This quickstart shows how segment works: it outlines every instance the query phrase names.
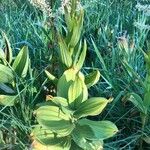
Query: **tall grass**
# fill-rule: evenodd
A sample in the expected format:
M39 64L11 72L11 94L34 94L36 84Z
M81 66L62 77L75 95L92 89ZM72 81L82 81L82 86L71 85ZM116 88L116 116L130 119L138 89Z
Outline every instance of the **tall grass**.
M135 92L139 94L143 93L142 83L146 73L144 65L144 59L141 50L147 51L150 47L145 43L149 43L149 30L136 27L134 22L143 23L149 23L149 18L142 13L137 11L136 6L137 2L134 0L116 0L112 1L108 0L82 0L83 6L86 10L83 35L87 39L89 48L88 50L86 62L83 70L86 74L94 67L99 69L101 73L101 81L90 90L90 95L110 97L114 97L114 100L100 117L92 118L99 120L108 119L116 123L120 131L116 137L107 141L104 149L112 150L137 149L138 145L137 140L140 136L142 132L140 126L141 126L139 114L132 104L123 102L124 95L129 92ZM38 10L29 4L22 4L22 1L17 0L10 7L5 0L1 2L2 6L0 6L1 13L0 14L0 27L7 35L12 45L14 54L18 54L18 49L24 45L28 45L30 52L31 66L28 77L23 83L23 89L25 93L25 97L22 97L19 103L14 108L6 107L0 107L0 129L4 132L7 139L12 144L7 144L2 147L0 142L0 149L27 149L30 147L31 141L30 133L32 126L35 122L33 112L38 102L44 101L44 96L54 87L47 80L43 72L46 67L50 68L56 75L58 62L56 57L52 59L53 54L56 53L57 45L52 43L53 40L51 35L52 31L47 22L47 18ZM65 26L60 15L55 21L56 26ZM60 1L52 1L56 3L53 11L57 11ZM127 53L124 47L119 46L120 42L128 45ZM145 149L150 147L150 146L145 144ZM142 2L149 4L146 0ZM2 47L3 40L0 41Z

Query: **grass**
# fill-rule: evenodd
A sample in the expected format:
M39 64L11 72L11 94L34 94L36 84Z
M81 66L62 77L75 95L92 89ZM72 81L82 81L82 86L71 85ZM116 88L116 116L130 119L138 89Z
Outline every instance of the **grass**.
M144 16L144 14L138 12L135 6L138 3L134 0L112 0L114 1L106 0L83 0L82 2L86 12L85 16L83 36L88 40L88 50L87 59L83 71L85 74L94 67L98 68L101 73L101 79L99 83L90 90L90 95L110 97L114 97L113 101L101 115L92 119L101 120L106 119L115 122L120 131L116 136L106 141L105 148L107 150L128 150L137 149L139 145L138 140L141 134L141 123L139 114L131 103L124 103L122 100L127 92L135 92L141 95L143 94L142 82L146 74L144 60L141 50L147 51L150 47L145 43L149 42L149 30L139 28L135 26L135 22L144 23L142 22L149 23L149 18ZM45 17L30 5L30 9L25 5L17 7L10 7L3 0L2 5L2 12L0 15L0 27L7 35L12 45L14 54L17 54L20 47L27 45L30 51L31 64L30 72L27 78L23 81L20 81L24 84L21 88L24 93L24 97L21 97L20 102L14 107L0 107L0 128L5 134L5 140L12 144L7 144L2 148L0 144L0 149L29 149L31 142L30 134L32 126L36 123L33 113L37 103L44 101L46 92L45 88L48 89L52 86L47 80L44 71L46 67L50 68L55 73L57 73L57 68L58 62L57 58L51 59L57 48L56 44L52 45L51 30L48 26ZM120 37L124 37L129 40L129 46L133 41L134 46L131 54L131 48L127 54L126 54L124 49L119 47L118 40ZM61 16L59 16L56 21L56 25L59 26L63 25L62 20L60 20ZM145 149L150 148L150 146L144 143ZM1 48L3 42L1 38ZM148 1L144 1L144 3L148 3ZM59 7L56 4L56 9Z

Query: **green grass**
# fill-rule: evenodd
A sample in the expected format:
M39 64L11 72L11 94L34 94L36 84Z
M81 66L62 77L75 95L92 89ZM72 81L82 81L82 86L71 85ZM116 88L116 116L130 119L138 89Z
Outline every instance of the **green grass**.
M139 145L138 140L141 134L141 125L140 116L136 109L132 104L121 101L128 92L135 92L141 95L143 94L142 82L146 74L143 54L140 49L147 51L150 47L145 43L149 41L149 31L144 29L140 29L134 26L135 21L136 22L144 23L143 22L149 23L149 18L147 18L135 8L136 2L135 0L116 0L112 1L108 0L83 0L82 2L86 12L84 24L83 37L87 39L88 43L88 51L86 61L83 70L85 74L94 67L98 68L101 73L101 79L99 83L90 90L90 95L95 96L114 97L113 101L101 115L93 118L95 120L102 120L104 119L112 121L118 126L119 132L116 136L106 141L105 148L107 150L130 150L137 149ZM52 57L56 53L57 47L56 43L52 43L51 30L48 26L45 17L37 10L30 5L30 9L24 5L21 7L9 7L4 1L0 3L4 6L0 8L2 11L0 15L0 27L7 35L12 45L14 54L18 54L18 49L25 45L29 47L31 62L31 68L27 78L22 82L24 86L20 88L24 93L24 97L20 97L20 102L13 108L0 106L0 129L5 133L5 137L9 142L2 148L0 144L0 149L7 149L11 148L17 150L29 148L32 140L30 135L32 127L36 122L33 113L36 107L36 104L44 101L46 92L45 87L50 89L51 85L46 79L44 71L47 66L51 70L53 74L57 74L58 58ZM123 49L119 48L118 43L118 38L124 36L131 41L134 41L134 47L132 53L129 52L126 57ZM61 20L59 15L56 19L55 24L57 27L64 25L63 21ZM144 143L145 149L150 147L150 146ZM1 48L3 41L1 37L0 43ZM149 3L148 1L144 1L144 3ZM56 4L56 9L59 7Z

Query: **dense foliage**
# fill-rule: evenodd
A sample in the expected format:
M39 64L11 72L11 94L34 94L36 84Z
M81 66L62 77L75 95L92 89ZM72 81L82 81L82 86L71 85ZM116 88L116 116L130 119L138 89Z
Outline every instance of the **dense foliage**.
M67 1L53 0L43 1L42 5L39 0L0 0L0 79L0 149L12 149L16 150L33 148L41 150L49 148L58 150L59 149L87 149L91 150L102 149L110 150L139 149L144 150L150 148L150 102L149 98L150 92L149 86L150 74L150 5L149 0L90 0L81 0L77 8L73 0L68 5Z

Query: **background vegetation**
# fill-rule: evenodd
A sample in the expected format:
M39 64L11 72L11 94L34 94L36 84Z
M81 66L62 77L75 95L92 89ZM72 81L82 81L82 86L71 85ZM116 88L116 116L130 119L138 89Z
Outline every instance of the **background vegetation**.
M119 129L119 133L114 137L105 142L105 150L125 150L136 149L139 145L138 140L141 134L141 124L140 115L136 108L130 103L124 101L126 93L134 92L140 95L143 95L143 88L141 84L145 77L146 72L143 54L141 49L147 52L150 48L150 37L148 24L150 24L150 17L143 12L138 10L136 6L138 3L143 4L150 4L149 0L140 1L134 0L81 0L85 11L84 29L82 35L88 40L88 51L86 61L83 71L86 75L93 67L98 68L101 74L101 78L100 82L90 89L90 96L103 96L108 98L113 97L114 99L112 103L107 107L101 116L93 117L94 120L100 120L107 119L115 123ZM12 46L14 55L18 53L19 48L25 45L28 46L31 60L31 65L27 79L19 82L23 83L22 89L25 93L17 105L13 108L0 106L0 131L5 133L4 139L9 142L3 148L0 144L0 149L29 149L32 140L30 134L32 126L35 122L34 116L32 115L37 103L44 101L45 94L55 94L55 88L52 84L48 82L44 72L46 67L57 75L59 62L57 57L52 57L56 53L57 45L53 40L52 34L53 30L46 18L40 11L34 7L26 0L13 0L0 0L0 27L7 35ZM57 28L64 26L61 14L54 16L54 24ZM53 1L53 11L57 13L57 11L60 6L60 1ZM0 40L0 47L2 48L4 44L3 37ZM144 149L149 149L150 145L144 143ZM150 134L149 128L145 133Z

